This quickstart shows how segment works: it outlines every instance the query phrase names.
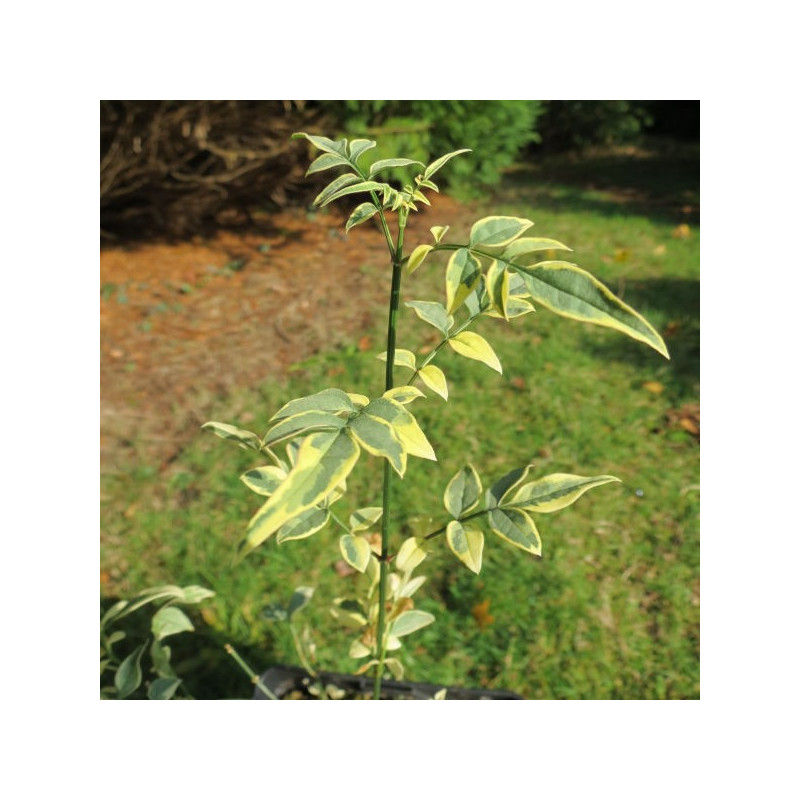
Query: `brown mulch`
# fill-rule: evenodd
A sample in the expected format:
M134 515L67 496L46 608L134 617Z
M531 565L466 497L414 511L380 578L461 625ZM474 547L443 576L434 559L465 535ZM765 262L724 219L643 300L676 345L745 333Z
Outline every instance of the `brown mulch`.
M301 208L252 217L252 224L242 232L228 231L179 243L154 243L102 248L100 258L101 290L100 320L101 332L101 473L123 472L138 464L166 466L196 434L216 402L238 388L284 378L287 367L322 350L357 341L382 320L389 287L388 255L382 234L368 223L343 235L345 217L338 212L310 214ZM466 210L447 197L435 197L433 209L414 216L408 231L408 242L425 242L431 225L455 222ZM370 273L359 268L368 264L375 269Z

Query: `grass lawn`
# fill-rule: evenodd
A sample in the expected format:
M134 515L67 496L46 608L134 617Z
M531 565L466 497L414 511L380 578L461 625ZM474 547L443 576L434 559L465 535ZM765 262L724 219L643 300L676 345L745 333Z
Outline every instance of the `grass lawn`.
M515 170L491 198L473 204L473 221L490 213L527 217L535 221L534 235L556 238L574 248L569 258L597 276L663 333L672 360L615 332L576 323L541 309L510 324L490 319L474 328L491 342L503 366L503 375L444 351L436 362L447 374L451 397L447 404L431 393L412 407L438 455L436 463L411 458L405 480L396 482L394 521L404 534L426 533L446 520L441 495L452 474L468 461L477 467L485 487L511 469L533 461L533 476L556 472L616 475L622 482L599 487L560 513L537 516L544 556L534 559L487 532L483 571L477 577L460 565L440 537L419 572L429 580L416 596L418 607L436 614L437 623L409 637L401 653L409 680L512 689L531 699L666 699L699 697L699 163L697 153L620 154ZM277 545L272 540L233 568L232 555L259 500L239 482L239 474L258 463L247 452L200 430L164 473L151 463L102 478L102 564L123 564L125 581L104 591L108 595L128 594L157 583L202 584L218 594L194 615L197 632L173 637L174 665L196 698L245 697L251 685L222 649L229 641L259 670L273 663L298 663L287 627L263 618L266 604L287 601L296 585L315 586L315 597L301 613L315 637L318 668L348 672L357 664L346 655L351 636L329 617L332 598L349 594L354 576L339 576L338 530L330 526L306 540ZM295 364L287 374L260 386L244 387L218 401L209 418L236 424L243 408L256 418L241 425L263 433L268 419L286 400L332 386L373 396L381 393L383 364L374 358L383 347L383 323L370 335L375 347L363 352L355 342ZM348 482L348 494L335 506L340 517L363 505L379 505L382 463L365 453ZM404 299L443 300L445 260L439 257L404 279ZM403 308L397 345L417 351L432 344L431 329ZM386 281L385 263L360 267ZM455 242L469 227L456 224L447 239ZM435 217L436 197L430 225L451 223Z

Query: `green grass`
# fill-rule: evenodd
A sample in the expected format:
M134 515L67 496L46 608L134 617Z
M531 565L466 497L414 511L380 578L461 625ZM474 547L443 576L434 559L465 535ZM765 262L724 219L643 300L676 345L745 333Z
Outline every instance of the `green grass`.
M699 400L699 231L693 223L688 238L674 238L673 230L688 218L676 206L696 201L699 180L696 160L673 157L632 164L627 172L614 160L562 166L554 171L517 172L476 214L510 214L534 219L536 234L559 239L575 249L571 259L596 275L664 332L672 361L614 332L564 320L543 309L510 324L489 319L475 328L492 343L505 369L502 377L481 365L444 352L437 361L449 377L450 403L433 396L413 408L439 456L438 464L414 459L395 494L396 523L404 534L426 532L446 520L440 497L451 475L466 462L474 463L486 484L533 459L535 473L614 474L624 482L600 487L559 513L536 517L543 542L543 559L534 559L487 533L483 571L476 577L459 564L440 538L419 573L430 577L418 596L418 606L437 615L436 624L410 637L402 653L410 680L512 689L530 698L693 698L699 696L699 445L689 433L667 423L669 411ZM262 618L263 606L288 599L296 585L316 586L315 600L300 613L315 633L319 668L351 672L355 663L345 654L351 637L328 617L329 601L350 591L350 580L336 575L338 533L331 527L304 541L265 545L234 569L230 559L258 502L237 477L255 462L245 451L201 432L164 477L151 468L103 479L103 562L121 565L125 578L118 591L133 592L158 582L203 584L217 592L196 632L175 637L176 666L196 697L246 696L251 688L221 648L229 640L258 669L276 662L297 663L288 629ZM284 401L332 385L373 396L381 392L382 363L352 347L321 355L294 367L286 381L247 389L219 403L209 418L236 423L238 409L251 409L257 420L243 426L263 432L267 420ZM352 474L340 516L362 505L379 505L381 464L365 454ZM404 285L404 299L439 299L443 294L443 272L431 258ZM414 350L432 330L404 308L397 345ZM471 610L487 600L493 621L481 628ZM663 385L660 395L647 390L648 381ZM637 191L620 195L619 186Z

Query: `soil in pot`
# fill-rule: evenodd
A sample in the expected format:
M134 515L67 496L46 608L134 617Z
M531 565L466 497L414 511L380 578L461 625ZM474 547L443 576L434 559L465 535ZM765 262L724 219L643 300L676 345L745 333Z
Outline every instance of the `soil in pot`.
M260 676L261 682L279 699L311 700L316 699L372 699L373 689L373 678L321 671L315 678L301 668L290 666L274 666ZM381 698L389 700L426 700L437 699L460 700L520 700L525 698L515 693L505 690L473 689L403 681L383 680L381 690ZM252 699L261 700L270 699L257 687ZM436 697L444 691L444 697Z

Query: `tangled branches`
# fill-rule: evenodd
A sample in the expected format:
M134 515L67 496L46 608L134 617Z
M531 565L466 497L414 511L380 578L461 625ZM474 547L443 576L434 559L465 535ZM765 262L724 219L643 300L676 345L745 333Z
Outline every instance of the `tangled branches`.
M101 147L100 180L101 229L107 236L134 231L175 235L190 234L210 224L233 224L247 220L246 208L253 205L281 207L308 194L308 184L302 185L304 155L290 139L291 133L314 124L320 113L304 101L101 101Z

